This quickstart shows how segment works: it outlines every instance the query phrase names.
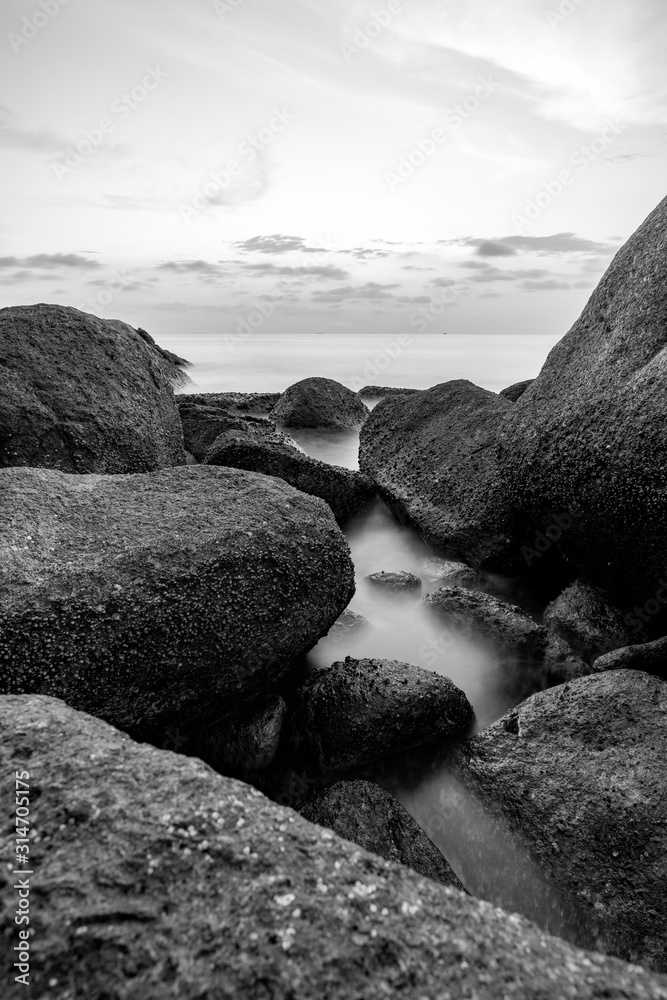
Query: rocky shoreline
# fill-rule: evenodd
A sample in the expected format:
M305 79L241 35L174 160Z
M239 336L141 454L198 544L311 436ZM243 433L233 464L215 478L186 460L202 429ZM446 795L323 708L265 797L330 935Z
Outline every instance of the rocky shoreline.
M0 309L0 748L6 773L29 774L30 923L26 939L15 923L18 840L6 840L2 878L3 971L11 998L24 989L13 968L15 944L28 955L33 993L56 1000L234 997L423 997L667 998L667 796L667 538L664 503L667 198L618 253L580 319L552 352L538 378L495 394L461 380L419 391L369 386L357 394L329 379L310 377L278 393L173 394L188 363L160 348L145 331L53 304ZM369 626L348 608L354 593L354 567L343 529L379 495L431 545L437 590L421 598L421 581L398 566L380 567L367 584L417 601L449 633L482 641L519 672L514 709L476 733L473 706L446 675L394 659L347 657L313 672L304 659L322 636ZM388 756L432 746L445 754L452 775L502 824L584 924L571 944L470 894L459 872L388 790L362 776ZM303 427L360 433L360 473L305 456L289 432ZM513 574L536 598L530 609L510 605L496 590L497 573ZM452 795L437 819L457 823L458 799ZM14 789L4 811L14 828ZM361 398L382 398L371 412Z

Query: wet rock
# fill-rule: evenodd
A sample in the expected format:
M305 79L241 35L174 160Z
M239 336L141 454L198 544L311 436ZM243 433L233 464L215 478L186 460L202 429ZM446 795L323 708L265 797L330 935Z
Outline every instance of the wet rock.
M587 913L600 949L658 970L667 969L667 941L664 930L667 914L667 804L663 790L667 765L667 683L638 671L616 670L591 676L537 694L455 751L456 772L480 801L513 829L546 876Z
M228 433L216 439L205 455L204 464L239 468L281 478L295 488L310 495L319 497L328 503L340 524L371 503L376 494L375 484L368 478L357 472L314 459L285 444L275 437L257 438L253 436Z
M499 423L514 404L467 381L452 381L412 395L385 399L376 406L361 432L359 460L361 471L374 478L386 499L400 509L417 526L428 543L445 549L454 558L469 563L475 568L505 566L511 558L515 528L513 513L500 487L496 459L496 436Z
M207 759L212 765L241 776L263 770L272 764L277 754L287 705L281 696L277 696L263 710L249 718L231 722L228 726L221 729L209 743L210 750Z
M667 601L662 582L667 564L667 534L664 529L664 508L667 402L664 386L667 378L667 201L666 197L617 254L576 323L550 354L534 385L509 410L500 433L499 463L507 490L517 508L528 512L538 525L549 524L552 511L567 511L578 505L580 513L556 543L570 563L621 607L650 603L654 616L654 638L665 631Z
M367 419L369 411L356 393L334 380L318 377L312 377L300 381L290 386L282 395L279 401L271 411L271 417L279 424L290 427L324 427L348 429L358 428Z
M460 633L485 642L503 658L512 662L531 676L542 674L544 685L553 685L589 674L594 669L583 662L560 636L550 633L516 606L510 605L492 595L459 587L441 589L425 597L422 602L449 627Z
M30 990L15 981L16 894L9 886L7 854L1 872L2 973L6 1000L19 1000L29 993L52 1000L151 1000L155 998L271 997L275 1000L347 1000L351 997L473 997L496 1000L502 995L547 1000L667 1000L667 980L605 956L582 952L538 930L533 924L371 854L275 804L246 784L216 774L199 760L137 744L104 723L45 697L0 697L0 765L5 775L29 768L31 820L38 835L30 844L35 871L30 919L37 947L30 951Z
M449 586L461 586L469 588L483 588L486 583L486 576L464 563L437 557L430 557L424 561L421 572L423 576L429 583L442 582Z
M120 321L104 320L70 307L43 304L0 309L0 466L48 467L71 473L99 472L106 473L142 472L186 463L182 433L172 386L184 378L181 358L174 361L149 338Z
M202 393L178 394L177 399L178 403L194 404L206 406L214 406L230 413L253 414L269 414L280 398L281 393L235 392L226 392L222 393Z
M366 576L365 578L374 588L378 588L387 591L401 593L421 590L422 582L418 577L413 574L406 571L389 572L381 571Z
M347 608L336 621L329 631L328 636L333 638L340 639L361 628L369 625L368 620L363 616Z
M534 379L527 380L515 383L502 390L499 395L515 403L524 393L532 383Z
M422 875L465 892L465 888L442 854L403 806L387 791L369 780L338 781L303 806L300 813L309 821L333 830L338 836L357 844L374 854L403 865Z
M360 397L373 398L383 398L388 396L405 395L414 394L420 390L409 388L401 388L381 386L368 385L357 391Z
M8 548L0 567L0 628L3 650L0 672L0 691L9 693L36 692L58 696L133 733L160 743L164 731L189 719L202 723L207 714L234 716L241 707L256 703L330 627L354 594L353 568L347 544L326 505L274 479L236 470L197 466L133 476L70 476L56 471L15 469L0 474L0 534Z
M625 619L626 615L623 611L608 604L601 590L578 580L571 585L547 606L544 615L544 624L549 630L561 636L587 663L592 663L602 654L629 644L634 636Z
M224 409L221 405L178 401L179 414L182 422L185 448L201 463L209 447L223 434L231 430L262 438L268 436L275 440L279 439L275 424L265 418L244 415ZM289 439L282 434L283 443L289 443Z
M594 663L596 670L612 670L627 669L638 670L667 679L667 636L647 643L633 644L616 649L597 658Z
M465 731L473 721L473 711L464 694L447 678L407 663L385 660L355 659L347 658L313 674L298 691L290 720L292 740L298 757L311 768L326 772L370 761L399 750L438 741Z

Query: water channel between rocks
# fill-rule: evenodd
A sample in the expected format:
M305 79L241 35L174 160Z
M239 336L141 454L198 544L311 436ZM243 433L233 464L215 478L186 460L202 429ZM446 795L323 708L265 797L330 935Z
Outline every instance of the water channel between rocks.
M349 609L363 615L370 623L338 637L324 637L307 657L311 667L324 668L346 656L401 660L448 676L466 694L476 713L475 731L485 728L538 688L483 641L476 642L451 633L421 605L420 598L444 585L432 568L434 557L416 530L400 522L381 500L350 522L345 529L355 568L356 592ZM388 757L353 774L376 781L394 794L438 846L470 892L510 912L522 913L545 929L583 947L595 947L595 932L573 903L548 882L506 825L489 814L441 762L443 748L434 746ZM285 429L307 454L322 461L357 470L359 434L290 428ZM380 571L409 571L422 579L422 592L394 594L370 585L365 576ZM539 599L520 589L512 579L493 577L486 589L529 610L539 606Z

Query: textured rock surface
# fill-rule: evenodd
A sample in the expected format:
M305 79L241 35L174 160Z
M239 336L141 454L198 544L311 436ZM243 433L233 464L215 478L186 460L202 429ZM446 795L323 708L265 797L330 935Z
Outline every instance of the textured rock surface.
M421 590L422 583L420 579L413 574L406 571L389 572L381 571L366 576L365 580L375 588L393 592L401 593Z
M208 762L228 773L248 774L265 769L274 761L278 750L286 709L285 701L278 695L264 709L247 719L238 719L221 729L218 735L218 748L213 747Z
M189 714L198 720L216 707L230 712L264 692L329 629L354 593L353 570L347 544L326 505L273 479L239 471L196 466L133 476L70 476L56 471L13 469L0 473L0 534L4 549L0 566L0 631L3 653L0 670L0 691L14 693L34 691L54 695L134 733L158 740L167 725L180 725Z
M510 605L494 596L460 587L445 587L425 597L422 602L451 628L487 643L503 657L512 661L532 675L541 671L545 685L556 684L589 674L593 669L582 661L560 636L551 634L516 606Z
M548 523L551 511L567 511L575 503L583 510L556 544L583 576L609 593L613 601L627 607L654 599L667 565L667 533L664 529L667 398L664 388L667 374L667 202L666 198L617 254L575 325L551 352L537 380L510 409L501 431L499 464L514 504L531 514L538 524Z
M515 402L519 399L532 383L535 380L531 379L512 384L499 392L499 394L510 401Z
M587 662L592 663L599 656L614 649L630 644L633 638L633 632L626 622L624 612L608 604L599 588L577 581L571 585L549 604L544 613L544 624L551 631L559 635Z
M363 780L336 782L303 806L300 813L309 821L331 829L338 835L387 860L398 862L427 877L465 892L466 890L442 854L403 806L387 791L375 783Z
M304 427L357 428L367 419L369 413L368 409L356 393L334 380L318 377L312 377L300 381L290 386L282 395L279 401L271 412L271 416L277 423L287 426Z
M596 670L607 670L630 669L643 671L667 679L667 636L648 643L630 645L617 649L600 657L594 661Z
M667 682L636 671L612 671L591 676L537 694L455 751L456 771L487 808L500 814L516 833L547 876L587 913L603 950L663 971L667 966L667 801L664 793L667 764Z
M69 472L127 473L185 464L182 431L171 386L183 377L182 369L146 336L120 321L103 320L70 307L43 304L0 309L0 466L25 466L54 468Z
M412 395L385 399L373 411L361 432L359 460L361 470L375 479L384 495L401 508L429 542L447 549L448 553L473 565L503 565L509 553L513 534L512 513L499 487L496 460L496 435L500 421L514 404L467 381L452 381Z
M370 761L398 750L437 741L465 731L473 721L473 711L463 692L447 678L413 665L396 661L363 659L357 660L348 657L314 673L299 690L291 714L291 731L297 754L312 771L326 772Z
M207 406L214 406L229 412L244 414L250 413L255 414L262 413L267 415L279 400L282 393L260 393L225 392L221 393L179 393L177 397L177 403L190 403Z
M184 443L187 450L199 461L203 460L209 448L217 438L229 431L236 431L260 437L269 436L286 444L290 443L286 435L278 435L275 424L268 419L240 413L235 410L227 410L220 404L213 403L181 402L177 397L179 413L183 428Z
M361 397L372 398L377 398L389 396L412 394L420 390L409 388L401 388L371 385L366 385L356 393Z
M322 498L329 505L338 521L342 523L372 501L376 494L376 488L373 481L357 472L329 464L310 457L282 443L276 438L256 439L249 435L228 433L215 440L205 455L205 465L225 466L238 468L280 478L302 492Z
M364 616L352 611L348 608L338 618L329 631L328 637L342 638L352 632L369 625L368 621Z
M15 879L9 875L8 839L3 840L1 909L3 997L14 1000L30 995L43 1000L212 1000L217 997L286 1000L349 1000L354 997L382 1000L390 996L491 1000L667 1000L667 980L606 957L580 951L543 933L532 924L370 854L278 806L247 785L215 774L200 761L137 744L101 722L44 697L0 697L0 761L4 774L30 769L32 839L31 987L14 982L13 947L17 942ZM5 781L2 792L4 817L14 814L14 790Z
M427 581L432 583L441 581L448 586L454 586L459 585L464 587L481 588L487 583L486 578L483 574L464 563L437 557L430 557L425 560L421 571L422 575Z

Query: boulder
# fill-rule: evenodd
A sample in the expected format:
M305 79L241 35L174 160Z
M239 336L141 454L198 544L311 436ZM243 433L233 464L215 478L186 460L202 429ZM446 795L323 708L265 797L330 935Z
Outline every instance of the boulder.
M400 863L422 875L465 892L465 888L442 854L403 806L387 791L375 783L364 780L338 781L301 807L301 814L309 821L333 830L338 836L357 844L367 850L388 860Z
M0 467L15 466L48 467L72 473L118 473L141 472L186 464L183 437L172 385L184 378L181 359L175 362L148 337L119 321L103 320L70 307L43 304L0 309Z
M278 806L246 784L217 774L199 760L138 744L106 724L48 697L0 697L0 764L5 775L29 771L32 875L15 876L7 837L0 869L3 997L19 1000L29 994L50 1000L154 1000L226 997L283 1000L347 1000L351 997L460 998L538 997L542 1000L667 1000L667 979L601 955L585 953L539 931L534 924L380 858ZM30 882L30 969L27 981L17 982L21 927L15 923L17 877Z
M302 761L314 773L326 773L350 766L369 762L396 751L438 741L465 732L474 721L473 711L464 693L447 678L413 665L396 661L347 658L327 668L316 671L298 691L290 716L290 731L296 762Z
M296 660L325 634L354 594L353 568L347 544L326 505L275 479L237 470L197 466L126 476L71 476L52 470L10 469L0 473L0 534L5 548L0 565L0 632L3 654L0 669L0 691L10 693L37 692L56 696L158 744L165 730L190 718L199 726L208 712L224 718L264 697Z
M638 670L667 679L667 636L647 643L635 644L616 649L597 658L594 663L595 670Z
M262 438L268 436L285 444L290 444L290 439L285 435L278 435L275 424L268 419L226 410L221 405L178 401L178 407L183 429L184 444L187 450L200 462L204 459L206 453L215 440L228 431L236 431Z
M535 379L530 379L513 384L500 391L499 395L515 403L524 393Z
M420 591L422 586L422 581L415 575L406 571L389 572L381 571L369 575L364 578L375 588L395 593L400 593Z
M363 398L383 398L387 396L391 396L412 394L420 391L413 388L401 388L381 386L371 385L367 385L360 389L357 394Z
M634 634L625 620L626 616L622 610L609 605L600 589L577 580L548 605L544 613L544 623L549 631L561 636L586 662L592 663L603 654L631 643Z
M576 323L551 352L532 388L509 408L499 435L499 464L507 491L515 507L530 514L537 524L547 523L552 511L566 511L578 504L580 513L557 543L562 553L591 583L602 588L620 607L644 606L655 625L653 639L664 632L667 591L663 582L667 563L667 533L664 529L667 396L663 389L667 378L667 206L666 197L617 254Z
M571 898L576 908L586 914L600 949L657 970L667 969L667 941L664 930L667 919L667 803L664 792L667 767L667 682L637 671L617 670L586 677L534 695L505 717L453 751L455 772L487 810L507 823L554 886Z
M489 594L460 587L446 587L426 596L422 603L453 630L486 643L503 659L517 666L526 679L542 678L542 686L557 684L589 674L594 669L583 662L560 636L550 633L519 608Z
M431 556L424 560L421 572L423 577L430 583L442 582L449 586L461 586L469 588L483 588L487 582L485 575L464 563L443 558Z
M361 471L374 478L385 498L400 509L419 530L429 544L445 549L450 557L470 563L474 567L500 568L505 566L511 553L514 531L513 514L500 488L496 456L496 436L499 423L514 404L467 381L452 381L412 395L385 399L376 406L361 432L359 460Z
M355 471L332 465L310 457L283 442L275 436L261 437L230 432L216 439L208 450L204 459L205 465L234 467L277 477L304 493L321 498L327 502L339 523L343 523L370 503L376 495L375 484L368 478Z
M218 407L226 412L241 414L263 414L268 415L280 399L281 393L239 392L225 392L221 393L201 393L179 394L176 399L179 403Z
M208 739L207 762L226 773L234 773L241 777L264 770L273 763L277 755L286 711L286 704L282 697L276 696L264 708L248 718L242 718L232 721Z
M271 417L279 424L290 427L356 429L368 418L369 410L355 392L337 382L328 378L312 377L300 381L290 386L283 394L271 411Z

